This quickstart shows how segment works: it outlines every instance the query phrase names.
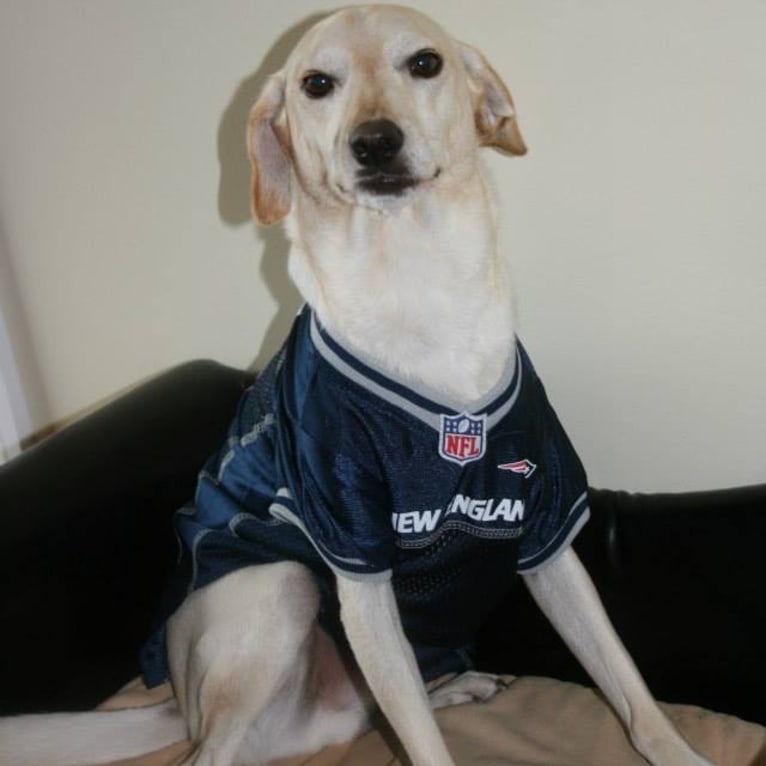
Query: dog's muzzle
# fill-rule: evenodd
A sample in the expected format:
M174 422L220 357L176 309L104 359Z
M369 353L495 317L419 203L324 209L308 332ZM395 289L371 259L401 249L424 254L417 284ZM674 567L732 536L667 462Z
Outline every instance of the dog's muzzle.
M349 144L352 155L361 168L357 174L359 188L372 193L398 195L417 183L410 173L408 168L401 155L405 140L404 132L394 123L386 118L362 122L353 132L349 139Z

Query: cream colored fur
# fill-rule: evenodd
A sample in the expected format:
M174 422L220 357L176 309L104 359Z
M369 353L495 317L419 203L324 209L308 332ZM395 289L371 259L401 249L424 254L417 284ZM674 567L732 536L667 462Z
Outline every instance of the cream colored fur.
M514 348L514 324L508 268L496 245L492 207L477 152L483 144L514 155L526 152L507 88L478 52L452 40L432 21L413 11L393 6L369 6L341 11L312 28L292 53L283 70L272 77L252 111L247 138L253 167L253 210L264 224L285 220L292 245L289 270L303 296L334 335L381 370L431 390L465 410L493 388ZM85 766L151 750L187 735L196 743L184 766L256 766L278 756L313 750L354 736L366 727L370 692L391 723L414 766L449 766L453 763L431 713L430 707L489 697L499 688L493 676L468 673L427 695L401 625L391 584L338 578L341 617L364 680L340 658L331 640L316 626L318 596L310 574L298 564L287 562L241 570L190 596L169 624L168 645L176 703L147 712L25 717L0 721L0 763L18 766ZM597 681L627 725L636 748L655 766L711 766L687 746L659 711L607 619L586 573L571 550L526 579L536 599ZM398 125L405 137L397 161L408 182L395 193L371 191L359 183L360 164L348 147L358 126L382 118ZM443 58L443 70L434 78L413 77L407 63L414 53L434 50ZM331 97L309 98L302 86L308 74L326 73L335 85Z

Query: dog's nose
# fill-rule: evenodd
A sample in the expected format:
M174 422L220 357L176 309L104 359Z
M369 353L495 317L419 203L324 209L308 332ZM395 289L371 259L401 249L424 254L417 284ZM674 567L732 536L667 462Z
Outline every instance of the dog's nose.
M404 143L404 134L396 124L386 119L379 119L365 122L359 125L354 131L350 138L350 145L352 153L359 164L365 167L381 167L391 162L398 154Z

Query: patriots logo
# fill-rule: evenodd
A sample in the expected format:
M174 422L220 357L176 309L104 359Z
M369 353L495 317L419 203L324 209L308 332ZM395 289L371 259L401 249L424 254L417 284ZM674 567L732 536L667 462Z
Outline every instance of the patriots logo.
M537 465L526 459L516 461L498 465L497 467L501 470L509 471L524 476L524 478L528 478L533 474L537 467Z
M439 444L439 454L443 458L461 465L480 459L484 456L486 448L486 415L472 416L466 413L455 416L442 415L441 420Z

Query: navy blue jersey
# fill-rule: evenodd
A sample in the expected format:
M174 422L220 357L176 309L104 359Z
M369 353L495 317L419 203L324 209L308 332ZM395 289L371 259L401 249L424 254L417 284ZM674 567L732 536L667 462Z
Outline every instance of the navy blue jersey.
M426 680L446 671L466 669L466 650L481 623L512 584L518 572L533 572L566 547L588 518L586 479L580 462L547 399L545 392L521 344L517 343L496 389L467 410L398 381L349 351L320 326L309 307L298 315L286 345L243 398L225 445L201 472L194 504L177 512L175 522L182 549L179 573L187 593L243 566L289 559L304 563L315 574L322 594L321 622L343 644L333 575L362 579L392 580L402 622ZM159 683L168 675L161 630L145 647L143 662L148 683Z

